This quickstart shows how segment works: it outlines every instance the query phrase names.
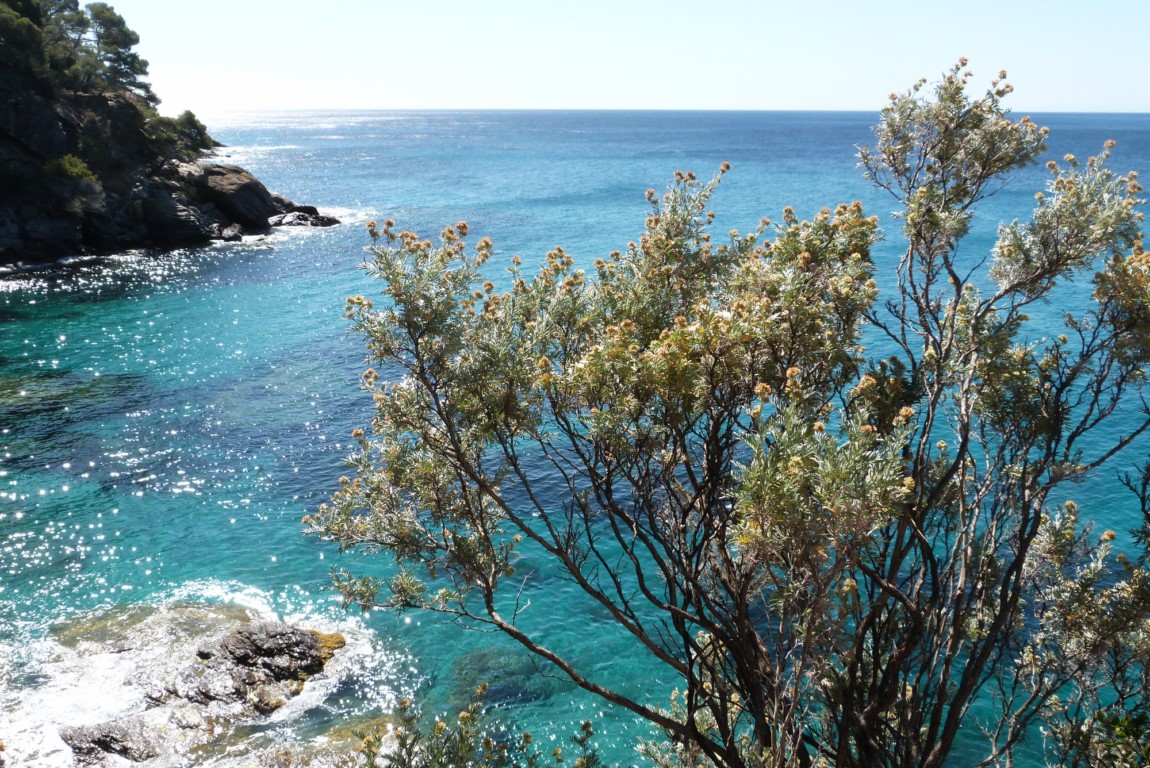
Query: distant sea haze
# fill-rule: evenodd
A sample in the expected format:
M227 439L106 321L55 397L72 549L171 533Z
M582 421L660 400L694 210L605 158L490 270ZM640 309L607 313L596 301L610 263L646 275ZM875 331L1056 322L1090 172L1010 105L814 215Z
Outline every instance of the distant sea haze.
M235 601L266 613L347 634L361 655L319 699L267 725L286 740L315 738L334 722L389 707L399 695L411 695L435 712L458 706L477 682L497 676L506 717L540 737L567 738L572 723L592 719L609 759L634 763L633 740L655 734L619 712L536 673L517 650L496 637L466 632L424 617L344 613L329 587L329 570L342 562L334 549L301 535L300 519L326 500L344 470L352 430L371 419L371 400L358 386L365 353L342 317L345 296L379 292L361 269L370 218L434 236L445 226L467 219L473 239L492 237L497 255L488 265L493 281L504 281L513 254L532 268L557 244L585 265L639 238L648 209L646 189L665 190L678 169L709 177L726 161L733 165L714 200L716 241L794 206L800 218L853 199L881 218L886 237L874 253L880 289L888 288L903 246L891 196L868 185L856 163L856 146L869 143L877 113L791 112L319 112L242 115L209 125L224 161L244 166L273 190L344 219L336 228L279 230L264 238L165 255L134 251L75 269L4 277L0 285L0 725L0 739L35 751L35 765L71 765L71 755L54 736L56 724L109 716L133 703L106 698L97 709L77 705L102 686L100 672L66 660L51 627L119 604ZM621 635L593 613L572 612L572 587L541 568L532 588L533 613L551 621L554 643L628 690L663 706L675 681L654 678ZM1061 114L1032 116L1051 128L1051 157L1096 155L1106 139L1116 139L1112 168L1150 173L1150 115ZM1040 164L1010 183L979 210L963 258L987 259L999 221L1026 218L1048 174ZM1136 514L1106 475L1077 488L1076 501L1103 528L1128 531ZM1035 308L1035 326L1056 322L1064 306ZM386 577L386 558L345 564Z

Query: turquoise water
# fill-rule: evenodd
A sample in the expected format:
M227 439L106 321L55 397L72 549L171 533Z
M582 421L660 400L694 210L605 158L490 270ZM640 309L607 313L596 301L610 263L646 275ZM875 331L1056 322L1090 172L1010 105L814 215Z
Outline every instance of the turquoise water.
M368 571L383 564L351 560L301 534L300 518L325 500L342 472L351 430L370 418L370 401L357 387L363 352L341 316L345 296L376 291L359 269L368 218L394 218L401 226L430 234L462 218L497 244L494 275L517 253L530 265L557 244L587 263L639 236L646 211L645 189L664 189L677 168L709 176L725 160L733 165L714 202L716 230L747 229L790 204L802 215L855 198L883 217L889 240L876 253L880 276L889 275L899 254L898 227L885 216L892 204L867 186L854 162L854 145L868 142L870 113L373 112L234 115L208 124L227 146L221 159L248 167L273 190L339 216L345 224L327 230L281 230L266 238L169 254L125 253L95 264L0 279L0 700L7 727L24 734L77 716L63 701L29 713L26 704L50 675L52 625L80 613L128 603L190 599L239 601L273 614L355 634L366 650L332 695L283 728L310 734L341 718L387 706L400 694L414 694L434 710L453 706L480 680L498 678L508 715L527 728L562 737L573 720L596 718L611 757L629 761L631 739L648 732L553 680L541 679L508 644L424 618L345 614L327 586L333 563ZM663 703L674 681L654 679L602 617L568 611L571 586L542 572L533 592L534 610L549 622L554 643L633 693ZM1052 128L1052 156L1094 154L1108 137L1118 140L1113 166L1150 171L1150 117L1143 115L1036 115ZM986 252L998 220L1024 216L1046 172L1037 170L991 199L968 246L972 255ZM1081 489L1080 500L1102 525L1124 531L1135 523L1110 474Z

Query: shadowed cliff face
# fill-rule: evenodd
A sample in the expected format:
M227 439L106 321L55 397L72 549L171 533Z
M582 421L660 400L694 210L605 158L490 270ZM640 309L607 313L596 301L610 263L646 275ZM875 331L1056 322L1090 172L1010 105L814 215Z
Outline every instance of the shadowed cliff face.
M229 240L269 230L271 218L297 214L275 222L324 227L339 222L272 194L253 176L237 166L211 164L210 157L185 162L164 156L147 129L147 118L131 99L122 95L73 94L52 99L34 91L25 80L9 75L0 79L0 266L47 264L64 257L147 247L166 249L196 245L219 239Z
M144 79L148 65L130 50L139 39L113 9L97 2L81 12L75 0L48 0L44 3L0 0L0 267L35 266L70 256L148 247L170 249L266 231L271 224L326 226L338 222L272 194L242 168L211 165L210 151L216 144L190 111L177 118L162 117L153 109L157 99ZM105 43L114 36L122 44L112 51Z

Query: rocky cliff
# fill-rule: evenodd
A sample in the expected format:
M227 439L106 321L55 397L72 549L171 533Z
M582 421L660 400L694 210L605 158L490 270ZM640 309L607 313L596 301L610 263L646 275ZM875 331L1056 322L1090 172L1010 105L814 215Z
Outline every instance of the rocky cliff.
M0 85L0 265L35 265L69 256L147 247L166 249L202 244L217 239L232 240L282 224L327 226L338 222L308 206L300 206L270 192L248 172L235 166L213 164L209 155L189 161L157 158L140 109L119 95L88 95L57 102Z
M273 194L242 168L212 164L211 150L217 145L190 111L177 118L163 117L155 110L156 97L140 78L147 65L129 50L138 38L109 7L96 16L80 11L75 0L0 0L0 266L29 266L52 262L63 257L149 247L170 249L267 231L272 225L328 225L339 222ZM113 25L128 47L108 50L106 33L101 44L92 32ZM126 75L122 67L126 56L134 66Z

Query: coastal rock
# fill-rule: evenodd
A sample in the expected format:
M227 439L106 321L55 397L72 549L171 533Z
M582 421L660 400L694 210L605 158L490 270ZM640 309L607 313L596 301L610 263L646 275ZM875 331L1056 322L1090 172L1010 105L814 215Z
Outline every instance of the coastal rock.
M234 629L217 642L201 647L196 654L202 659L258 670L267 674L273 681L298 680L302 681L322 670L327 660L320 652L320 641L316 634L291 626L275 622L259 621Z
M343 647L344 641L340 634L326 635L277 622L254 621L239 626L220 638L201 645L196 652L199 661L192 661L168 677L152 681L146 696L153 705L186 702L205 708L206 712L238 718L248 718L274 711L300 692L305 681L322 671L336 649Z
M272 227L280 226L330 227L341 223L335 218L317 213L310 213L298 210L294 210L287 213L275 215L268 221Z
M237 242L241 241L244 233L243 227L238 224L230 224L220 229L219 238L226 242Z
M273 226L331 226L339 221L272 193L248 171L235 165L217 163L210 152L192 160L158 158L154 142L147 135L147 118L129 98L113 94L73 94L66 98L51 98L0 72L0 267L31 269L71 257L143 248L173 249L267 232Z
M20 223L16 217L15 212L10 210L0 210L0 253L12 251L21 241L21 228Z
M19 225L19 243L26 249L34 253L53 250L64 252L76 252L82 249L83 237L83 222L81 218L62 211L43 210L30 205L16 211L18 219L24 212L23 220Z
M211 239L212 221L201 211L188 202L187 197L163 183L152 183L146 186L146 194L143 198L140 213L149 238L155 244L162 247L179 247L206 243Z
M137 718L131 721L104 723L94 725L60 729L61 737L73 750L77 766L100 766L108 764L108 756L119 756L133 762L141 762L157 756L160 752L157 735L152 729Z
M315 206L307 205L299 205L278 195L272 195L281 213L271 218L269 223L273 226L296 226L325 227L337 225L341 222L337 218L321 214Z
M266 231L269 227L269 218L280 212L272 196L263 184L247 171L235 165L210 165L204 167L204 174L196 179L197 187L205 199L215 204L230 220L256 232Z
M84 726L60 728L60 736L72 750L76 765L102 768L165 758L179 757L210 742L221 734L222 727L203 717L193 706L151 710L119 720Z
M256 617L243 609L189 604L162 609L140 607L110 612L58 630L59 642L96 664L98 659L133 657L137 666L122 680L122 686L141 691L142 710L94 724L64 725L58 735L72 751L76 765L103 768L136 765L157 767L184 764L207 749L231 754L242 745L250 729L236 726L256 723L302 692L306 681L319 674L345 642L340 633L322 633Z
M59 157L69 150L69 143L64 124L52 104L37 94L0 81L0 158L7 163L28 163L28 156L45 157ZM8 166L7 171L15 170Z
M269 713L281 707L301 691L306 680L322 671L336 649L344 646L343 636L322 634L275 622L255 621L235 628L222 637L201 646L196 653L199 661L193 661L166 677L151 681L146 696L149 702L155 705L186 702L197 705L212 714L244 719Z

